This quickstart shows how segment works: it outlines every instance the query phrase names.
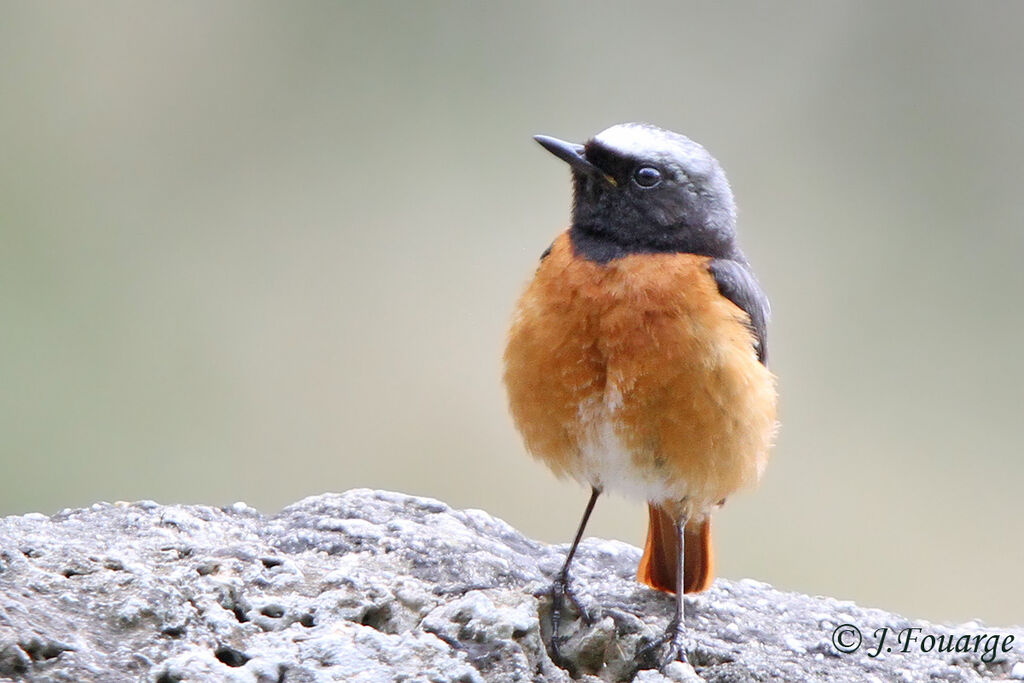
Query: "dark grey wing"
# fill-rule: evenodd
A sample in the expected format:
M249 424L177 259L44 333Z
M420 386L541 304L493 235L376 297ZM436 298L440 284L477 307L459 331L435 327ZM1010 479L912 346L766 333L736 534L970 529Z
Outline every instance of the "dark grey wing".
M727 259L714 259L710 265L710 270L716 282L720 293L748 314L750 321L750 327L755 337L755 349L760 362L766 365L767 355L767 323L770 313L770 307L767 297L760 287L749 267L744 263Z

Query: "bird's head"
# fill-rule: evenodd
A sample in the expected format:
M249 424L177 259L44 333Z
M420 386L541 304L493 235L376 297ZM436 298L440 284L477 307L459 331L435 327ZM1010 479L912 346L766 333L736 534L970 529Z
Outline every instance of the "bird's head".
M584 144L574 144L546 136L535 136L537 142L572 167L574 182L574 196L571 233L576 250L591 259L602 263L633 253L692 253L721 258L739 257L735 236L736 210L731 190L721 166L703 147L682 135L647 124L627 123L607 128Z

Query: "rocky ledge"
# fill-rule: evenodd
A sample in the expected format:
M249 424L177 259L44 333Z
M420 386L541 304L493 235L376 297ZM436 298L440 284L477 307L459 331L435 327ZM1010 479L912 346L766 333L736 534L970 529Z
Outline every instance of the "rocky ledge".
M710 591L688 598L692 666L675 662L662 672L636 669L634 652L662 632L672 612L673 600L632 580L640 550L620 542L586 539L574 566L577 590L594 619L563 622L562 667L553 662L545 645L549 634L550 600L544 594L567 549L535 542L480 510L454 510L439 501L379 491L357 490L308 498L269 518L242 503L226 508L160 505L150 502L96 505L51 516L32 514L0 520L0 678L19 681L286 682L664 681L669 680L746 681L968 681L1024 677L1024 630L994 629L971 623L950 628L832 599L780 592L761 582L718 580Z

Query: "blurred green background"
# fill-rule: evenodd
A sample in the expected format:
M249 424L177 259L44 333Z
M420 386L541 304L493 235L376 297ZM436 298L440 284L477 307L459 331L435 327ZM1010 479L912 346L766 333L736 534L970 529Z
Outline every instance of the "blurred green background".
M588 494L527 458L507 414L499 373L504 332L514 300L569 211L569 172L529 139L535 132L581 140L618 121L645 120L685 133L706 145L728 170L740 207L743 244L773 302L772 363L780 378L782 431L762 488L732 499L716 519L720 575L764 579L784 589L827 594L930 619L1024 622L1022 481L1024 229L1024 60L1021 3L877 2L725 3L32 3L3 3L0 51L0 514L45 511L116 499L227 504L242 499L270 513L306 495L366 486L434 496L459 507L483 507L543 541L569 541ZM647 510L638 503L608 497L600 503L589 533L642 544Z

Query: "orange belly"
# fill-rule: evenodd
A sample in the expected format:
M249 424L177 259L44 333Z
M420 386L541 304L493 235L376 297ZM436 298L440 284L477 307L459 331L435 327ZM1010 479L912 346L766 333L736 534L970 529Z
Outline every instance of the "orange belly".
M774 435L776 395L773 376L757 359L745 312L719 294L705 257L688 254L635 254L602 265L574 256L567 233L558 238L517 305L505 355L505 378L512 414L530 452L556 472L606 490L618 490L698 518L742 486L758 481Z

